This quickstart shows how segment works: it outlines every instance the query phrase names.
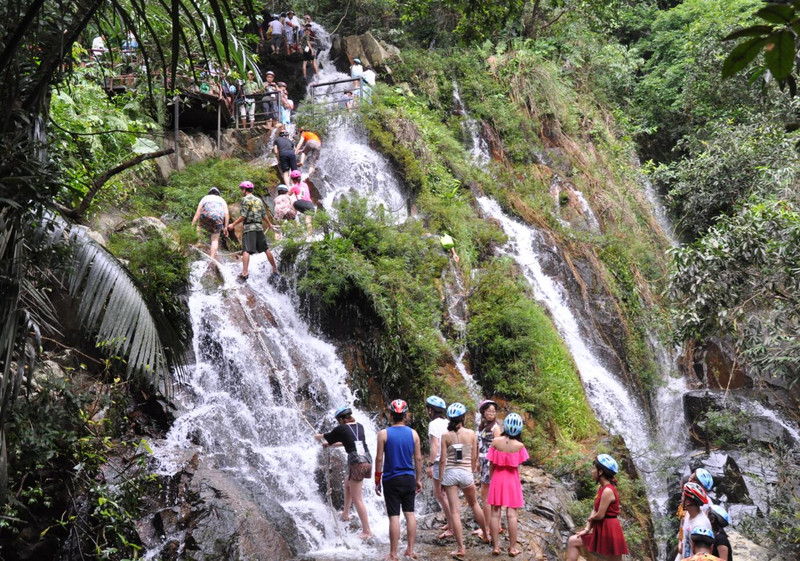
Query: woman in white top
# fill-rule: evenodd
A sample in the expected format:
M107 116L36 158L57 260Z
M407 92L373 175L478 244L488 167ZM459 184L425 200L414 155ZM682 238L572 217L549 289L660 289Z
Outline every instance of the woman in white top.
M482 532L483 543L489 543L489 533L486 526L484 514L478 503L473 474L478 471L478 443L475 431L463 427L467 408L462 404L457 402L450 405L447 410L448 423L448 432L442 436L441 443L440 471L443 475L442 484L445 490L451 511L450 524L457 543L457 550L449 553L454 556L462 556L466 554L463 538L463 532L460 513L459 489L463 490L466 499Z

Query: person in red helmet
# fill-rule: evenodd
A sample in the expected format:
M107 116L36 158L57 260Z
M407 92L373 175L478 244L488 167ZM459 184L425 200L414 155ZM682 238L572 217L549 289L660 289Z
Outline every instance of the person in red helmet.
M706 514L702 511L702 506L708 504L709 500L706 492L701 484L694 482L688 482L683 487L682 502L685 514L680 527L678 536L679 540L676 561L680 561L692 556L692 549L691 536L693 531L698 528L703 528L713 532L711 523Z
M422 456L419 437L416 431L405 425L408 406L404 400L397 399L391 402L389 409L392 425L378 433L375 467L375 489L378 496L383 493L389 520L390 552L386 560L399 561L398 551L400 532L400 515L401 507L405 517L407 529L407 547L403 555L412 558L417 558L414 548L417 526L415 514L415 495L421 491Z

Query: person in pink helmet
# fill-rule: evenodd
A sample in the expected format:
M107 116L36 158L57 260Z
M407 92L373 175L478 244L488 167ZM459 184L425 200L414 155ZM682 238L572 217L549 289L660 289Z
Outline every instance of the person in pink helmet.
M304 214L306 225L310 235L312 232L312 215L316 209L312 201L309 185L302 180L301 172L298 170L292 170L290 176L292 184L288 192L295 198L293 204L294 208L299 212Z
M232 232L237 224L243 223L242 244L243 248L242 257L242 271L239 277L239 281L246 281L249 277L249 269L250 255L265 252L273 270L273 275L277 274L277 268L275 260L269 248L263 229L263 219L267 219L269 230L273 227L266 214L266 206L261 199L253 194L254 186L251 181L244 181L239 185L243 196L240 206L240 216L232 223L228 225L228 230Z

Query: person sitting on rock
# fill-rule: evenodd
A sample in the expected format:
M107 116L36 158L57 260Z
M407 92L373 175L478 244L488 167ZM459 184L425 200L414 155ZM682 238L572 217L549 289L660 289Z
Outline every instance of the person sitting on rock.
M192 225L196 225L199 220L199 226L211 234L210 257L214 261L218 249L220 232L227 236L227 231L229 224L229 210L226 201L220 196L220 192L216 187L212 187L208 192L200 201L192 221Z
M730 518L726 510L718 505L711 505L708 515L714 534L714 542L712 548L712 554L718 557L723 561L733 561L731 545L726 532L724 528L730 524Z
M714 534L712 530L702 527L698 527L694 529L689 537L691 544L691 556L684 559L684 561L721 561L720 558L711 553L712 547L714 540Z

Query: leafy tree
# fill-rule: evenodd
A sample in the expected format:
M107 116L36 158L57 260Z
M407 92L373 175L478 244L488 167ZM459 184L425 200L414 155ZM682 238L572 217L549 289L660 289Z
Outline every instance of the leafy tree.
M0 476L0 502L5 502L7 475L5 430L10 410L39 347L39 325L54 317L46 315L47 296L42 289L50 278L34 259L35 250L48 240L67 238L77 248L74 254L78 267L72 273L71 295L77 297L84 311L77 316L93 333L99 331L103 348L114 356L121 351L127 358L129 374L138 374L153 387L168 391L171 385L171 370L178 365L182 341L165 342L170 333L153 318L154 309L148 307L122 267L80 233L55 220L46 221L64 184L49 155L46 135L51 86L59 80L67 54L95 18L106 22L118 20L148 38L157 57L153 58L144 50L148 81L152 92L153 76L161 75L165 93L169 84L176 84L181 45L191 52L188 36L196 36L197 44L210 45L202 54L212 53L221 61L231 54L229 30L234 28L234 15L226 0L202 0L188 4L173 0L169 5L130 0L80 0L55 4L39 0L28 2L9 0L0 9L0 76L0 154L0 279ZM120 297L129 303L123 307L115 307ZM252 6L246 1L245 10L252 14Z
M764 378L783 376L795 383L800 375L800 339L796 336L800 319L800 214L796 200L772 199L767 201L749 203L733 216L723 218L700 239L691 245L674 250L674 271L671 278L671 291L678 304L674 309L678 340L701 339L711 335L723 334L731 337L737 349L747 360L752 373Z
M782 89L787 87L793 97L797 92L797 52L800 45L800 0L793 0L783 3L771 3L755 11L755 16L761 20L758 24L737 30L725 37L726 40L743 39L726 57L722 70L722 75L725 79L743 71L763 52L763 63L758 64L750 77L751 82L763 76L770 76L775 79Z
M782 193L796 185L800 157L796 150L797 135L776 124L759 120L752 124L735 125L715 122L705 127L695 136L689 136L678 143L678 149L685 154L681 159L655 168L654 178L668 194L668 201L675 215L679 217L676 228L685 238L694 239L703 234L720 216L732 214L740 204L752 195L770 196L774 193Z

